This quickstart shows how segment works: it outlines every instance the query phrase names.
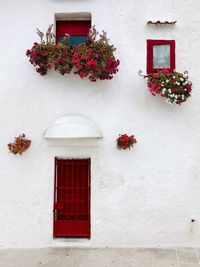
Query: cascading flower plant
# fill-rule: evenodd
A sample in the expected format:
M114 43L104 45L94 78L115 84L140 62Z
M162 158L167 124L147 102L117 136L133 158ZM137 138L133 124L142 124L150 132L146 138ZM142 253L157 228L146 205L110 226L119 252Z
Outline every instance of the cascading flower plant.
M133 147L133 145L137 143L137 141L134 135L129 136L126 134L122 134L122 135L120 134L116 141L117 143L117 148L121 150L122 149L126 150L127 149L131 149L129 148Z
M48 71L49 70L53 67L62 75L70 73L73 66L71 61L72 55L71 50L70 52L70 47L65 45L62 43L55 44L55 37L53 33L52 34L52 29L53 25L50 25L46 33L47 34L45 34L38 29L37 30L37 34L40 36L41 42L39 45L36 41L32 48L28 50L27 50L26 54L30 59L29 58L30 63L34 65L35 68L36 66L36 71L42 76L46 75ZM44 35L46 36L46 40L44 40Z
M52 54L52 59L55 70L59 72L61 75L70 74L73 67L72 60L72 55L70 46L67 46L62 43L57 43L59 44L54 45L54 50Z
M171 104L176 104L180 105L184 102L190 97L191 97L192 85L191 81L189 81L188 73L186 70L183 74L175 71L171 72L170 72L166 69L162 69L161 71L153 73L143 76L143 77L148 79L147 84L149 90L153 96L159 95L164 98L166 98L166 101ZM141 72L139 72L139 75L141 75Z
M31 144L31 140L26 139L25 137L26 137L24 133L23 134L18 136L19 137L15 137L14 142L12 142L7 145L10 152L14 154L20 154L20 155L29 148Z
M51 59L51 54L53 49L52 45L48 44L49 45L43 44L39 44L35 42L31 50L27 50L26 54L30 59L29 58L30 63L34 65L35 68L36 66L36 71L42 76L47 74L48 70L52 68L52 65L53 63Z
M99 79L100 80L109 80L113 78L113 75L117 73L120 62L119 60L115 58L114 53L116 49L113 45L110 45L107 36L106 32L99 34L95 28L96 27L92 27L87 38L87 42L74 47L73 59L72 61L77 70L74 74L78 74L81 78L88 77L90 81L95 82Z

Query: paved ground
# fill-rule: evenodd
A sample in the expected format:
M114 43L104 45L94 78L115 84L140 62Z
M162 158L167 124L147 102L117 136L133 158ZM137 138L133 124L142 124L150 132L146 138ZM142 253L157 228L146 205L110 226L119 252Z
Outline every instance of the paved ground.
M0 250L0 267L50 267L200 267L200 250L188 249L167 250L161 249L95 249L78 249L56 248L49 248L47 249L14 250Z

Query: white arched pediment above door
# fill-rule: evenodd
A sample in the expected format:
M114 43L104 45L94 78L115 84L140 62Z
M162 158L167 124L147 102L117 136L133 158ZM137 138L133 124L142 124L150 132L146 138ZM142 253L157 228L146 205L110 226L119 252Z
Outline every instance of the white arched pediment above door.
M79 115L75 115L69 114L71 115L64 115L54 120L46 129L43 134L43 138L48 140L52 140L57 141L61 140L64 141L64 140L69 144L73 144L77 143L78 140L87 143L87 142L91 143L90 140L94 141L103 138L101 131L99 129L96 124L90 119L86 117Z

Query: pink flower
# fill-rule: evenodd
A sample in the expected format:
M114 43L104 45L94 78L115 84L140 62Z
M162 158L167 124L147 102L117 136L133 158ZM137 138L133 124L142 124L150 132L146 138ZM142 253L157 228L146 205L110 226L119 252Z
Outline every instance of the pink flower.
M73 55L73 57L77 58L79 55L76 51Z
M82 55L81 58L81 59L86 60L87 60L87 56L86 55Z
M91 60L87 62L86 67L86 69L90 70L88 69L93 69L95 71L97 67L97 62L95 60L91 59Z
M47 69L51 69L52 65L53 64L48 63L47 65Z
M35 60L38 54L36 51L34 51L32 52L32 56Z
M81 71L80 70L79 75L81 78L87 77L87 74L85 72Z

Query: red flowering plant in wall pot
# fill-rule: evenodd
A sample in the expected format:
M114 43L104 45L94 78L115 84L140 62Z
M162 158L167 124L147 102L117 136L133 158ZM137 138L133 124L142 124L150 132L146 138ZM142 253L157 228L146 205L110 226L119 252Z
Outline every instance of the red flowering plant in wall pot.
M71 58L72 58L71 48L61 43L56 44L55 41L55 37L53 33L52 34L52 29L53 25L50 25L46 33L47 34L45 34L38 29L37 30L37 34L39 35L40 39L40 43L35 42L32 48L28 50L27 50L26 54L29 59L30 63L35 67L37 72L42 76L46 75L50 69L54 67L54 69L63 75L65 74L69 74L71 71L72 67L73 67ZM46 39L44 41L44 37L45 35Z
M133 148L133 145L137 143L137 141L134 135L129 136L126 134L122 134L122 135L120 134L116 141L117 143L117 148L121 150L122 148L123 150L130 149L132 146Z
M74 72L82 78L87 77L90 81L95 82L98 80L110 80L114 77L112 76L117 73L120 62L119 60L115 58L114 53L116 49L113 45L110 45L107 36L106 32L99 34L95 28L96 27L92 27L89 33L86 43L80 45L74 46L73 61L72 61L77 70Z
M141 71L139 71L139 75L144 76L142 77L147 78L147 85L152 95L154 96L158 95L166 99L166 102L170 104L176 104L180 105L184 102L190 97L191 97L192 85L191 81L190 81L188 76L188 72L186 70L183 74L175 71L172 71L172 72L167 69L162 69L162 70L146 75L141 75Z
M31 140L26 139L26 137L24 133L23 134L18 136L19 137L15 137L14 142L12 142L7 145L10 152L14 154L20 154L20 155L29 148L31 144Z

